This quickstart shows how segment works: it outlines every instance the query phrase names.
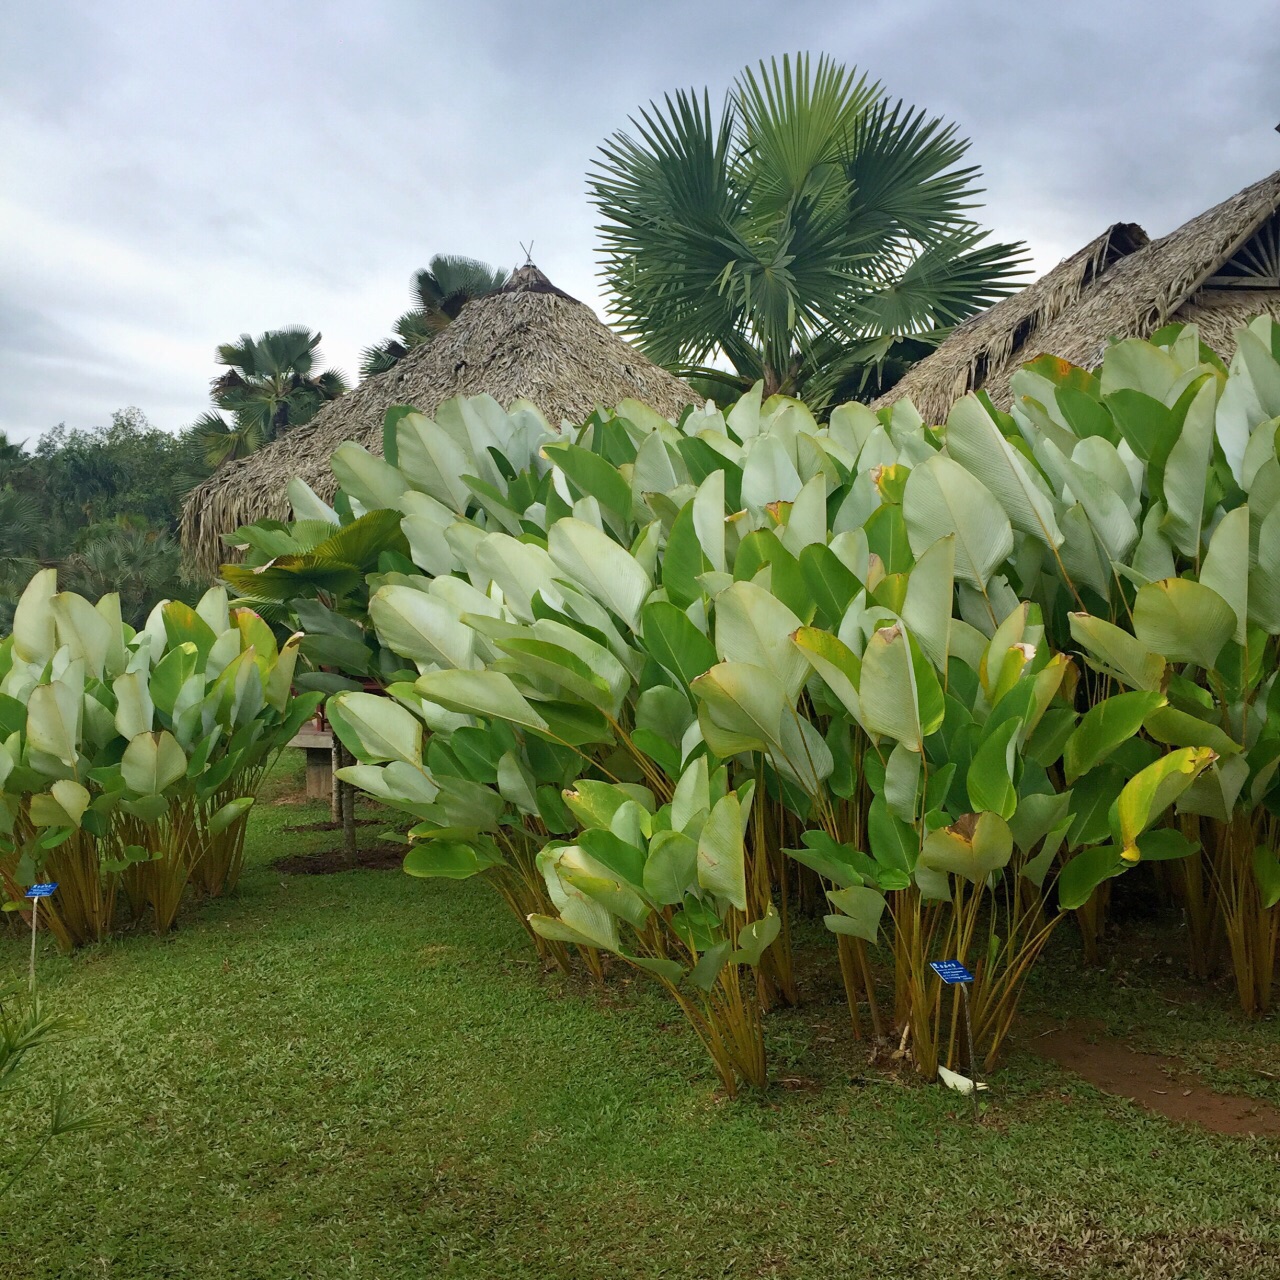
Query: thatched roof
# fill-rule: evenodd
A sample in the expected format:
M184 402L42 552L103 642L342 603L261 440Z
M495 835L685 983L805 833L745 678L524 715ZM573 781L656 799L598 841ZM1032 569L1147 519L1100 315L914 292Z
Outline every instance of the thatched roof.
M1087 368L1096 365L1111 338L1145 337L1172 320L1196 320L1207 343L1226 357L1232 353L1236 328L1244 321L1268 309L1280 318L1280 288L1226 289L1219 274L1280 210L1280 174L1279 170L1154 242L1135 224L1117 224L1027 288L963 323L939 349L911 369L891 390L874 403L878 406L908 396L928 422L943 422L955 400L970 390L984 389L999 407L1008 406L1010 378L1022 364L1046 352Z
M582 421L599 407L609 407L633 397L674 418L698 397L686 384L648 360L599 321L590 308L556 288L535 266L518 268L501 291L469 302L450 325L425 346L413 349L391 369L363 380L357 388L325 406L309 424L295 428L252 456L224 467L189 494L182 511L181 541L195 571L211 577L228 555L220 535L262 518L289 519L290 509L284 487L296 475L328 501L337 488L328 460L339 444L351 439L380 454L385 411L396 405L409 405L430 416L449 398L487 393L506 407L520 398L533 402L552 423Z

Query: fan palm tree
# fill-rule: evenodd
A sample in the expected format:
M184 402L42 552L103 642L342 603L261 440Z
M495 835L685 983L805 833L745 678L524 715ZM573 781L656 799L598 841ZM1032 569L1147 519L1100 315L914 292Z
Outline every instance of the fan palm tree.
M397 336L366 348L362 353L361 372L364 377L388 370L410 350L428 342L457 316L467 302L494 292L502 286L509 273L474 259L452 255L436 255L430 261L429 267L416 272L410 285L415 305L400 316L394 327Z
M812 68L807 54L744 70L717 116L707 93L679 92L632 119L638 136L618 132L603 145L588 182L603 223L602 270L620 326L652 358L684 376L710 380L739 390L762 378L767 392L802 394L817 407L874 391L889 369L936 344L955 324L1013 290L1025 256L1022 245L991 243L970 216L976 202L978 169L960 164L969 146L953 125L887 98L879 85L823 56Z
M123 618L132 625L141 626L156 599L164 596L181 598L188 593L181 581L181 547L165 532L122 519L114 523L94 527L82 535L80 547L61 562L59 577L66 587L94 600L110 592L119 592Z
M349 387L341 373L333 369L318 371L321 335L299 325L263 333L258 339L244 333L237 342L219 345L215 359L227 370L211 382L211 394L216 408L204 414L191 426L212 468L255 451L286 429L309 421L323 404L343 394Z

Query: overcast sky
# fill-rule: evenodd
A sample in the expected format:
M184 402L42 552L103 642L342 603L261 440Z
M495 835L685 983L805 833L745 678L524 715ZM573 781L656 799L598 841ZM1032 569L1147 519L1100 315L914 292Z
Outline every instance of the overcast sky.
M177 430L206 406L216 343L294 322L322 330L325 358L354 377L361 347L384 335L408 301L408 277L435 253L456 252L511 266L531 239L536 261L560 287L603 310L595 275L596 236L583 178L596 146L647 100L674 88L709 85L719 97L745 63L794 49L825 52L877 76L891 93L960 122L987 180L985 221L1002 237L1027 239L1041 271L1119 219L1139 221L1155 236L1280 166L1280 29L1275 0L1130 0L986 3L961 0L524 0L367 0L344 2L137 0L0 0L0 430L23 439L57 424L94 427L123 405L137 405L158 425Z

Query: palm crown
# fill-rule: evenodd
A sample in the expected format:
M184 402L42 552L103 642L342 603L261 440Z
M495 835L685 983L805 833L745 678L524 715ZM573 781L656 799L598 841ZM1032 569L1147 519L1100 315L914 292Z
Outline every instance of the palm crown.
M618 132L603 145L589 182L603 220L602 270L618 321L652 358L678 372L741 386L763 378L767 391L801 392L818 407L871 388L896 361L934 344L956 323L1011 291L1024 258L1021 245L991 243L969 215L975 205L977 168L960 164L969 146L953 125L888 99L878 84L824 57L812 67L806 54L743 71L717 116L706 92L669 95L633 120L637 136Z
M321 335L299 325L263 333L258 339L243 333L237 342L219 345L215 358L227 370L211 382L211 393L216 409L204 413L192 426L209 466L214 466L250 454L289 427L309 421L323 404L342 395L349 387L341 373L333 369L318 371ZM230 423L222 414L232 414Z
M362 352L361 374L367 376L383 372L391 367L411 349L427 343L456 317L467 302L496 291L503 285L508 273L477 260L457 255L435 255L430 261L429 267L416 272L410 283L415 305L400 316L394 327L397 337L370 346Z

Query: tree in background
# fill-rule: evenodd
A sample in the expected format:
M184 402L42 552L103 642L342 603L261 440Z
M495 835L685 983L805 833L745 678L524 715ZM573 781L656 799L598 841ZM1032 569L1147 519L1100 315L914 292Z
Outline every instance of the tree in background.
M362 351L361 372L364 377L387 371L412 349L425 344L452 322L467 302L494 292L502 286L509 273L474 259L452 255L436 255L430 261L429 267L415 273L411 283L411 291L415 305L400 316L394 327L397 337L369 346Z
M319 370L321 334L299 326L264 332L258 339L244 333L237 342L218 346L215 358L227 370L210 383L215 408L204 413L191 427L212 470L231 460L248 456L289 428L310 421L324 404L341 396L349 387L343 375L335 369Z
M638 137L619 132L605 143L588 182L603 221L602 269L621 328L652 358L679 374L739 391L761 378L767 391L800 394L815 408L880 392L962 320L1013 290L1025 259L1022 245L992 243L970 216L980 192L977 167L960 165L969 145L951 124L888 98L880 85L828 59L801 55L743 71L717 117L706 94L680 92L633 119Z
M199 442L189 432L178 436L154 427L139 409L116 411L109 426L69 432L63 424L42 435L31 452L0 435L0 635L8 630L16 602L31 575L40 567L58 565L64 586L95 597L118 589L125 619L138 626L159 597L189 599L193 589L181 578L181 555L175 535L181 502L187 491L207 475Z

